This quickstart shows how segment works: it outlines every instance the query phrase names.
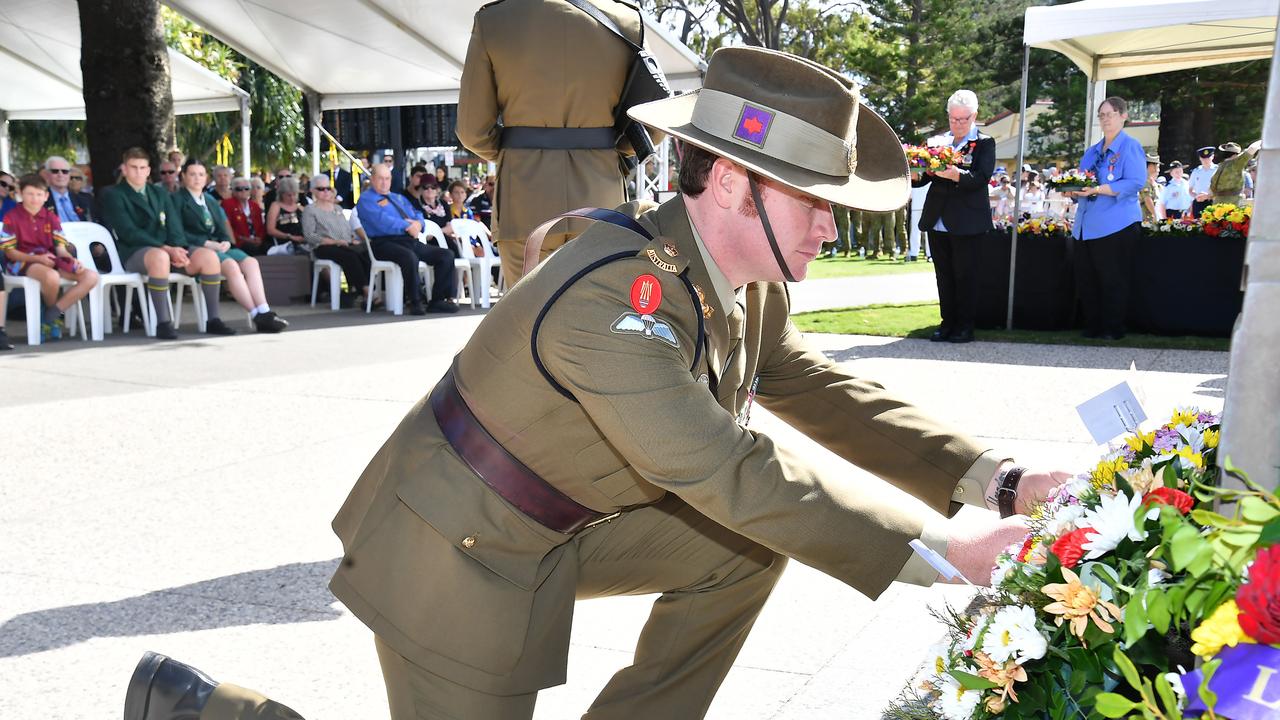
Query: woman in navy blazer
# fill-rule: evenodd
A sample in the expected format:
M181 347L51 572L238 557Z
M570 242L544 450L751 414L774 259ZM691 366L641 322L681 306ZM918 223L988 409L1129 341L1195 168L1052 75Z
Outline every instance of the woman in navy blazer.
M913 174L913 187L929 186L918 228L928 233L939 293L941 324L929 338L936 342L968 343L972 341L977 309L980 237L993 229L988 195L989 183L996 162L996 144L994 139L977 131L976 120L978 105L976 94L969 90L959 90L946 102L950 131L941 138L961 155L961 163L935 173Z
M1137 192L1147 183L1145 152L1137 140L1122 130L1128 118L1126 101L1118 97L1109 97L1099 105L1098 116L1103 138L1085 151L1080 164L1082 170L1093 172L1099 185L1068 194L1078 201L1073 232L1076 241L1073 254L1077 292L1084 318L1084 337L1118 339L1124 336L1134 253L1140 232L1141 214Z

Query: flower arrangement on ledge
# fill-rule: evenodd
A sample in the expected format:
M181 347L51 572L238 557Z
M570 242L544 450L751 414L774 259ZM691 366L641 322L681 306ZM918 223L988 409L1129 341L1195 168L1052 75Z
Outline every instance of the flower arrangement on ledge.
M983 720L994 717L1047 719L1134 717L1176 720L1196 714L1238 720L1276 716L1280 697L1280 657L1280 544L1280 498L1242 478L1246 490L1220 489L1215 465L1220 420L1214 414L1182 409L1156 431L1131 433L1091 470L1062 485L1030 518L1031 531L1021 546L998 558L991 585L965 609L936 613L948 630L912 683L882 715L895 720ZM1215 498L1235 505L1229 514L1219 514L1211 508ZM1248 703L1262 703L1264 714L1249 714ZM1205 663L1192 671L1197 656Z
M1176 237L1204 235L1203 225L1194 218L1185 217L1176 219L1166 218L1151 222L1143 221L1143 228L1153 234Z
M1077 169L1071 169L1055 177L1051 177L1046 180L1046 184L1050 187L1061 192L1077 191L1089 187L1094 187L1098 185L1094 172Z
M1199 218L1204 234L1214 237L1239 238L1247 237L1252 215L1252 206L1246 206L1242 207L1231 203L1220 203L1210 205L1203 210Z
M915 171L939 171L950 165L956 165L960 164L962 156L949 145L931 146L922 146L903 144L903 150L907 157L909 168Z
M1072 226L1070 221L1049 216L1044 217L1037 217L1022 221L1018 225L1018 232L1020 236L1029 236L1062 238L1070 235Z

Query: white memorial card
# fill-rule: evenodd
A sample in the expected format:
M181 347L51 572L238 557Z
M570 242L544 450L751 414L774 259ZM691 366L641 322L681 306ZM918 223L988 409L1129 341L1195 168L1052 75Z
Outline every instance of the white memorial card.
M1128 382L1123 382L1077 406L1077 412L1096 443L1102 445L1127 432L1136 431L1147 416L1133 389Z

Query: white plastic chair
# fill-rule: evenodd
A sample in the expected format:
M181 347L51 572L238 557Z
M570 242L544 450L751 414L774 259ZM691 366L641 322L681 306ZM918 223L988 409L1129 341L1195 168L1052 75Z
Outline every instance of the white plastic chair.
M329 277L330 299L331 310L335 311L339 309L340 293L341 268L339 264L331 260L320 259L312 255L313 268L312 273L312 289L310 306L315 308L321 272L327 272Z
M366 300L366 313L371 313L373 300L380 288L384 294L384 307L397 316L402 315L404 310L404 279L397 264L390 261L379 260L375 257L370 243L364 243L371 260L370 283Z
M451 223L455 238L459 244L464 257L471 264L471 294L472 306L486 308L490 307L491 301L490 293L491 269L496 266L500 268L500 259L494 252L488 228L477 220L453 219ZM473 240L479 242L483 252L483 256L475 256L471 249Z
M454 263L456 275L456 300L461 298L471 275L471 263L463 258L455 258ZM426 243L426 238L430 237L438 247L449 251L448 242L440 226L431 220L425 220L424 225L424 231L420 240ZM426 268L425 263L420 263L420 270Z
M70 222L63 225L64 233L68 241L76 250L77 257L87 264L92 257L92 245L97 242L105 248L111 269L99 273L99 282L88 294L91 322L92 340L103 341L104 335L112 332L110 305L106 300L109 288L119 286L125 287L125 305L122 312L122 330L127 333L130 327L134 294L138 297L139 307L143 315L145 329L148 306L145 301L146 293L142 274L124 271L113 235L104 227L94 222Z
M42 304L39 281L25 276L3 275L3 282L6 290L22 289L24 293L24 300L26 311L27 341L30 346L41 345L41 316ZM67 325L73 337L77 328L82 339L87 339L84 315L81 309L81 301L67 310ZM74 281L62 279L60 284L64 287L73 285ZM12 297L11 293L7 296L5 306L0 311L7 313L7 299Z

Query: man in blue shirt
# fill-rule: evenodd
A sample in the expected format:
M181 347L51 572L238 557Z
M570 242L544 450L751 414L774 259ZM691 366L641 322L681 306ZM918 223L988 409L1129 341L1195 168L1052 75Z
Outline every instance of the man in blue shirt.
M371 249L376 259L394 262L399 266L408 293L411 314L422 315L428 312L455 313L459 308L453 299L455 291L454 256L450 250L421 242L417 239L423 229L424 218L403 195L391 192L391 170L385 165L379 164L372 167L369 191L361 194L356 209L360 223L369 239ZM433 270L433 295L424 307L421 280L418 271L418 261L426 262Z
M92 221L91 208L93 199L87 192L73 193L69 191L70 175L70 164L64 157L52 156L46 160L41 173L48 185L49 191L45 206L57 214L62 223Z

